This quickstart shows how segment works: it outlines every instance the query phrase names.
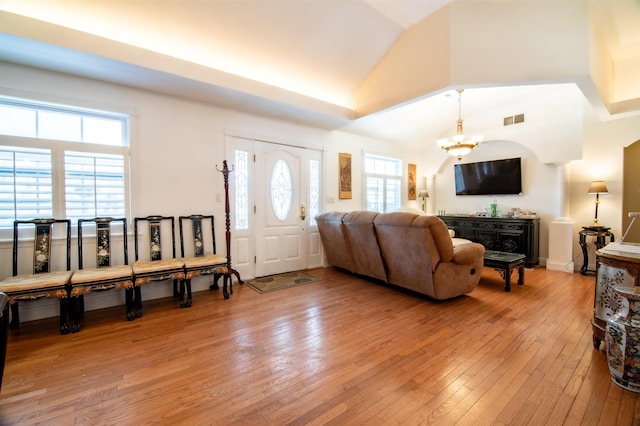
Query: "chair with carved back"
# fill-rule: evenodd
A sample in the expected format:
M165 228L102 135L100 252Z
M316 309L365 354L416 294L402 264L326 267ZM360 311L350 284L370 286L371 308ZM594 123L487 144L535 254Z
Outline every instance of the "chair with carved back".
M135 317L142 317L142 306L141 287L147 284L169 280L173 281L173 297L179 297L179 283L181 286L185 276L184 269L184 264L181 259L176 258L175 220L174 216L165 216L153 215L134 218L135 261L133 266L134 282L134 300L136 307ZM143 246L142 242L145 238L149 245ZM146 223L148 226L140 226Z
M6 358L8 342L9 332L9 300L7 295L0 292L0 389L1 391L3 377Z
M0 291L7 295L11 311L10 328L18 328L20 323L19 308L19 302L33 301L46 298L51 299L55 298L59 300L60 310L59 330L62 335L69 333L69 327L67 323L69 291L70 280L72 275L70 250L71 244L71 222L67 219L51 219L15 220L13 228L13 276L7 278L0 282ZM27 228L33 232L33 239L30 243L21 239L19 232L27 232ZM54 240L57 235L64 241L64 249ZM62 251L67 252L63 263L62 256L56 255Z
M185 285L181 286L180 293L181 305L188 307L192 305L191 279L200 276L213 275L213 286L219 278L224 276L225 280L230 280L226 257L216 254L214 215L191 215L189 216L179 216L179 227L181 254L185 270ZM188 299L184 300L184 290L186 285Z
M71 278L71 286L70 301L74 319L71 331L76 333L80 328L80 321L84 312L84 295L94 292L110 290L125 289L125 296L126 316L128 320L134 320L133 299L133 271L128 259L127 222L126 218L97 217L95 218L78 220L78 269ZM93 228L93 232L86 232L88 228Z

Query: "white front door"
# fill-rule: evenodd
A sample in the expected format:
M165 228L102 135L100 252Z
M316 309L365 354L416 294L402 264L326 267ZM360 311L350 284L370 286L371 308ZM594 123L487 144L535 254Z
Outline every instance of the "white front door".
M310 209L309 202L317 206L319 200L311 201L310 186L310 176L319 176L319 171L310 173L310 159L316 158L318 166L320 153L317 151L263 142L255 142L256 159L255 164L255 240L255 273L257 277L305 269L312 266L319 266L321 262L317 226L309 226L313 219L308 216L314 213L314 208Z

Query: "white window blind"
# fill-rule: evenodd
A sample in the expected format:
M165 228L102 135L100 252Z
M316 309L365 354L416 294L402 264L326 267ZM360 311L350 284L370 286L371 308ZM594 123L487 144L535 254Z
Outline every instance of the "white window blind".
M51 152L46 149L38 149L4 146L0 146L0 227L12 227L14 219L28 219L36 217L53 217L53 192Z
M402 164L401 160L397 159L365 154L364 182L366 186L365 191L365 209L369 211L387 212L395 210L401 207L401 196Z
M125 216L125 167L123 155L95 154L91 153L67 151L64 156L66 217L75 220L82 218L103 216L120 217Z

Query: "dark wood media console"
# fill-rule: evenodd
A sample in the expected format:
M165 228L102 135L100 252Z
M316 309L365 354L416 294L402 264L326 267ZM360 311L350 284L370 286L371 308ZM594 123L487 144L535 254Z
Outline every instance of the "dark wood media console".
M482 244L488 250L525 254L525 267L530 268L539 263L539 229L540 219L503 218L479 217L448 215L437 216L444 221L448 228L454 230L457 237L467 239Z

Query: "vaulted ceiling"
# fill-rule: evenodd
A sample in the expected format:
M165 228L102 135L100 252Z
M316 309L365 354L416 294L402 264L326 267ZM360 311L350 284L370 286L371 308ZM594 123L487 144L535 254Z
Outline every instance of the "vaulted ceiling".
M0 60L109 81L260 114L407 143L452 132L458 111L454 89L464 87L464 116L485 117L493 110L496 117L523 111L522 101L556 91L562 97L567 85L577 86L605 119L640 113L640 3L635 0L559 0L551 3L534 0L284 0L202 1L0 0Z

